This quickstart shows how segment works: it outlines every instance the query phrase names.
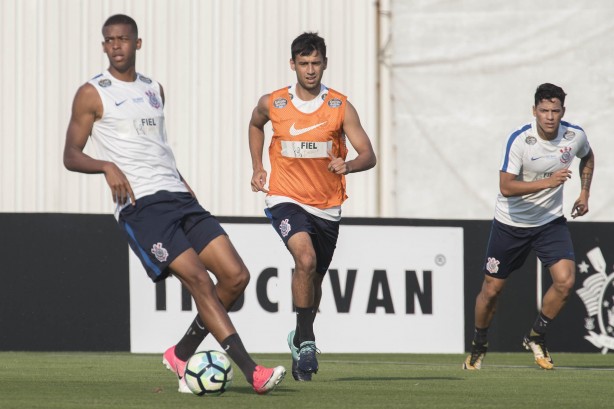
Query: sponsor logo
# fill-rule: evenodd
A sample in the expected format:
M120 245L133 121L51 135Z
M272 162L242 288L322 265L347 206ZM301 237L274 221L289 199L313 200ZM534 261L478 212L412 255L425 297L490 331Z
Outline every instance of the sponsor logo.
M147 91L146 94L149 100L150 105L154 108L157 109L161 107L161 103L159 99L156 94L152 91Z
M306 133L319 127L325 124L326 124L327 121L320 123L309 127L297 129L294 122L289 129L290 135L295 136L297 136Z
M533 136L527 136L525 139L525 143L529 145L534 145L537 141L537 139Z
M159 262L164 262L167 260L168 256L168 251L163 247L162 243L158 243L154 244L151 250L151 252L156 258Z
M139 79L143 82L149 84L153 83L151 82L153 81L149 78L139 74Z
M576 133L574 131L568 130L564 133L564 134L563 138L569 140L573 139L575 137Z
M98 81L99 86L104 87L108 87L112 85L111 80L104 78L106 79L102 79Z
M291 230L291 226L289 222L289 219L284 219L281 223L279 227L282 237L286 237L289 233Z
M500 261L492 257L488 257L487 263L486 266L487 271L492 274L496 274L498 272L499 268Z
M273 106L276 108L283 108L287 105L288 101L284 98L278 98L273 101Z
M576 291L578 295L584 303L587 313L584 326L588 334L584 338L600 349L603 354L607 353L609 349L614 349L614 271L608 275L606 271L607 267L603 254L598 246L585 253L591 265L584 261L578 264L578 270L580 274L588 274L590 266L596 271L583 281L582 287Z
M565 147L561 149L560 148L561 156L560 161L565 164L571 161L572 159L571 151L571 147Z
M120 101L119 102L115 101L115 106L119 106L121 105L127 101L127 99Z
M328 103L329 107L334 108L336 108L342 105L342 101L341 100L337 98L332 98Z

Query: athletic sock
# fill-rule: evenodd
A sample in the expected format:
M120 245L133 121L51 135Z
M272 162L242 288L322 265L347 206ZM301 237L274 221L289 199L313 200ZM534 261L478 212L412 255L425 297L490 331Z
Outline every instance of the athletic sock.
M487 343L488 327L486 328L479 328L475 327L474 334L474 338L473 340L475 344L484 345Z
M548 324L553 320L547 317L541 312L540 312L535 321L531 330L530 336L544 336L546 332Z
M234 362L241 370L245 376L249 384L253 384L253 373L256 367L256 364L246 350L238 334L236 333L229 336L220 343L221 346Z
M293 345L298 348L300 345L300 329L298 324L298 320L297 318L297 323L293 340ZM313 324L315 320L317 312L317 310L313 308L311 310L311 323L312 333L313 331ZM296 311L296 306L295 309Z
M298 344L307 341L315 341L315 337L313 329L314 316L313 307L301 308L297 307L296 309L298 334ZM296 344L296 337L295 335L295 346Z
M175 354L181 361L186 361L193 355L200 344L209 333L198 314L196 316L183 337L175 346Z

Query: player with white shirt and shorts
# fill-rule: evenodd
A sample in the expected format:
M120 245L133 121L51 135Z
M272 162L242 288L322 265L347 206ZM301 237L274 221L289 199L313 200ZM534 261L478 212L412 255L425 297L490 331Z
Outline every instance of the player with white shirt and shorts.
M589 212L588 201L594 166L594 156L584 131L581 127L562 120L565 110L564 103L566 94L560 87L547 83L539 86L535 93L533 110L534 120L515 131L507 138L500 170L500 192L497 198L493 222L484 263L484 279L481 290L476 299L475 312L475 329L471 353L462 365L464 369L475 370L480 368L488 348L487 332L495 312L497 300L510 274L523 265L530 251L534 250L541 262L550 271L553 283L544 295L541 310L529 332L524 337L522 345L533 353L537 365L544 369L552 369L554 365L545 343L546 330L550 322L559 314L572 290L575 280L575 261L573 245L563 210L563 184L571 178L572 172L569 168L575 156L581 159L579 167L581 192L573 207L571 214L573 219Z
M266 368L256 364L246 350L227 312L243 292L249 280L249 272L218 221L199 204L193 192L177 170L174 156L168 143L165 125L163 88L155 81L136 72L136 51L141 48L142 41L138 36L137 24L131 17L119 14L108 18L102 28L102 49L109 59L109 68L79 88L73 102L72 113L66 136L64 164L68 170L84 173L103 173L110 188L119 225L126 235L129 244L152 280L156 282L173 275L179 279L193 297L199 314L182 340L164 353L163 362L177 375L181 392L190 392L183 379L187 359L192 355L206 334L211 333L243 373L258 394L268 393L284 378L284 367ZM85 154L83 150L90 136L96 148L98 159ZM219 282L214 284L208 271L214 274Z
M253 169L251 184L253 192L261 191L267 193L265 212L294 259L295 267L292 277L292 293L297 319L296 328L289 333L288 342L292 355L292 374L296 381L310 381L318 369L313 325L322 295L322 282L332 259L338 236L342 204L346 198L345 175L370 169L376 164L376 157L369 139L361 124L356 110L344 95L323 85L320 81L327 66L325 41L315 33L302 33L291 44L290 68L296 72L297 83L262 96L254 110L249 125L249 143ZM263 167L264 127L270 120L273 127L273 134L269 149L271 172L267 189L267 172ZM358 154L353 160L347 160L346 136Z

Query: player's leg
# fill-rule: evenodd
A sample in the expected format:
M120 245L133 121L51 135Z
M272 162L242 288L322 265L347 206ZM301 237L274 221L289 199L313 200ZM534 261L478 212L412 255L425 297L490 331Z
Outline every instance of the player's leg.
M475 324L474 336L472 342L471 354L467 357L463 365L463 369L474 370L479 370L488 349L488 338L487 340L488 331L496 310L498 298L504 288L506 281L505 279L494 278L486 274L480 291L476 298L474 314Z
M246 350L223 305L218 298L215 286L204 265L194 250L189 249L173 261L169 267L180 280L193 297L200 317L205 326L244 374L248 381L257 393L266 393L273 389L283 378L286 370L281 366L274 368L267 368L257 365Z
M481 289L476 298L474 315L475 321L475 328L471 351L463 364L463 369L475 370L481 368L482 362L488 350L488 331L496 310L499 296L503 290L508 276L523 264L530 251L530 236L527 230L515 228L493 220L483 268L484 278Z
M543 296L541 310L536 318L530 331L523 339L523 344L527 350L532 350L536 363L544 369L552 369L554 365L545 341L547 329L552 320L560 313L572 291L575 281L575 264L573 246L565 218L559 218L539 228L536 232L534 247L539 258L550 271L552 279L552 284Z
M206 229L210 235L217 231L218 235L206 243L204 248L199 254L200 259L210 272L217 277L216 290L218 298L228 312L244 291L250 279L249 271L227 236L214 218L205 222L201 222L198 228L203 228L202 224L211 224ZM193 354L204 339L210 332L197 314L182 338L176 345L168 349L165 355L174 356L179 360L185 362ZM188 236L193 235L196 227L191 230ZM192 243L199 240L192 238Z

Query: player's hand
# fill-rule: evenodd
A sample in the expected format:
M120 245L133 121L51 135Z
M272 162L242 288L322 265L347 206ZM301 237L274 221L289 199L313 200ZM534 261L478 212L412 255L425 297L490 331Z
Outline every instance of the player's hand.
M560 169L552 174L549 179L550 183L549 187L552 188L557 187L561 185L571 178L572 172L571 170L567 169Z
M350 168L347 162L346 162L341 158L336 157L331 151L328 151L328 155L331 161L328 165L328 171L337 174L342 175L346 175L350 172Z
M113 201L122 205L130 201L133 206L136 204L136 199L129 182L123 172L112 162L108 162L105 166L103 170L107 183L111 190Z
M265 187L267 180L267 172L263 169L255 170L252 177L251 182L251 187L253 192L261 191L265 193L270 192Z
M582 216L586 214L589 210L587 201L581 197L575 201L571 214L571 217L574 219L580 216Z

